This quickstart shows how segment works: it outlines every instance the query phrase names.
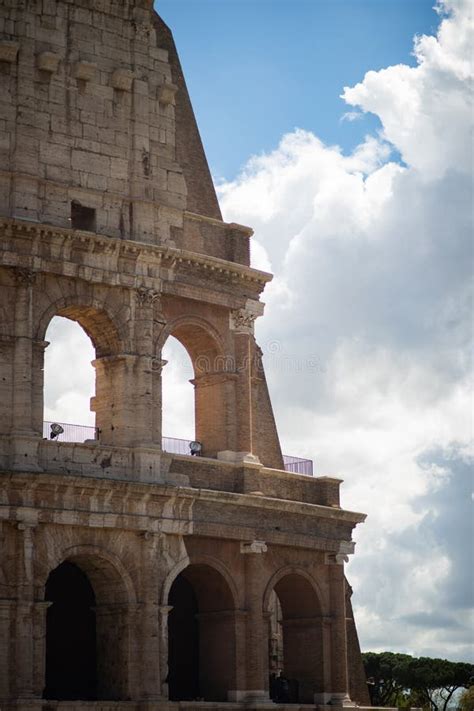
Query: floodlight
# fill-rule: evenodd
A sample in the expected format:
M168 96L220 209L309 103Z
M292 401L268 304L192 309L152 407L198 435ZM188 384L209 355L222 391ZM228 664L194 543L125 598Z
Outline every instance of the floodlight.
M201 454L202 448L202 444L198 441L193 441L189 443L189 445L190 451L192 456L198 456Z
M57 423L52 423L50 427L51 432L50 433L50 438L51 440L57 438L61 434L64 432L64 428L60 425Z

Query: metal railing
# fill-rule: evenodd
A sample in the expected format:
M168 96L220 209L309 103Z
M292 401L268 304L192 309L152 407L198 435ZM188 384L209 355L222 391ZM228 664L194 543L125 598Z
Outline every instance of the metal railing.
M47 439L51 439L51 424L57 424L62 427L63 432L53 439L63 442L69 442L82 443L88 440L93 440L98 439L98 432L97 428L93 426L81 425L59 422L43 421L43 437ZM286 471L307 476L313 476L313 461L311 460L287 455L283 455L284 465ZM186 455L190 455L190 444L191 440L168 437L162 437L162 447L164 451L174 454Z
M306 459L288 455L283 455L284 465L286 471L302 475L313 476L313 461L309 459Z
M69 423L47 421L43 421L43 437L47 439L52 439L51 434L51 425L56 424L60 425L64 431L55 438L57 441L68 442L82 443L88 440L93 440L98 439L98 435L97 428L93 426L81 425Z

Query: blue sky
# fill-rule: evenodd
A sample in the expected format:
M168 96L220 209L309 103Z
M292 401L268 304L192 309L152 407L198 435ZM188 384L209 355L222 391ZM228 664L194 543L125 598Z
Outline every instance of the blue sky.
M350 150L379 125L378 119L370 113L357 121L340 121L349 108L339 97L344 87L361 81L366 72L401 63L414 65L413 38L415 34L434 34L439 18L432 8L435 0L158 0L154 6L173 32L211 169L215 179L232 179L251 155L271 150L277 145L282 135L297 127L312 131L327 144L339 144L345 152Z

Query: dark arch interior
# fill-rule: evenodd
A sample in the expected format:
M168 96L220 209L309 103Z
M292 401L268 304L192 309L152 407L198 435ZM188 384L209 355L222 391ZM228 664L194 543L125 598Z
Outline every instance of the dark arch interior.
M276 703L313 703L315 693L322 690L323 682L323 644L321 611L318 598L309 581L301 575L290 573L278 581L270 598L269 613L270 696Z
M211 566L196 564L190 566L178 575L171 588L169 596L169 604L173 608L169 614L168 627L169 650L168 663L168 674L169 696L172 701L203 699L207 701L227 701L227 692L235 688L235 643L234 602L232 594L224 577Z
M95 597L93 589L87 577L79 567L73 563L65 561L50 573L46 585L45 599L52 603L47 611L46 628L46 682L44 697L49 699L70 700L95 700L97 696L97 674Z
M192 586L183 575L179 575L174 582L170 592L169 601L173 608L169 616L168 626L169 644L169 669L168 680L170 700L192 700L200 697L199 682L199 631L197 615L198 611L197 599Z

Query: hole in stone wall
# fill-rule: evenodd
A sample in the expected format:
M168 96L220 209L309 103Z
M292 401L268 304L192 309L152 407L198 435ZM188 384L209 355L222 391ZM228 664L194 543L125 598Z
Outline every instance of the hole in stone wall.
M322 692L324 687L323 656L323 631L320 605L314 590L305 578L297 574L289 574L278 581L270 597L269 604L269 650L270 696L275 703L313 703L314 694Z
M169 617L168 635L169 639L169 675L168 680L170 700L193 700L200 697L199 672L199 641L198 608L197 600L192 585L182 576L178 576L171 589L169 602L173 607Z
M235 690L236 678L236 652L234 600L227 582L219 572L209 566L201 564L192 564L178 575L170 589L169 603L172 607L168 620L168 640L169 646L168 671L169 698L175 701L203 700L208 701L227 701L229 690Z
M90 409L90 398L95 394L95 372L91 362L95 357L95 351L90 339L78 323L67 318L56 316L50 321L45 338L50 343L45 352L44 375L44 420L49 422L70 423L80 426L74 431L67 428L64 434L60 434L59 441L81 441L94 438L95 415ZM49 426L43 434L49 438Z
M57 567L49 576L46 586L45 599L52 603L47 612L46 629L46 662L44 698L70 700L76 699L91 700L97 699L96 623L94 591L87 577L79 567L67 561Z
M96 209L81 205L78 201L71 201L71 225L73 229L96 232Z
M165 436L171 438L179 438L193 440L195 436L195 415L194 386L189 382L194 376L192 362L184 346L175 338L171 336L167 340L162 352L162 358L168 362L164 367L162 373L162 431ZM190 450L186 450L187 455Z

